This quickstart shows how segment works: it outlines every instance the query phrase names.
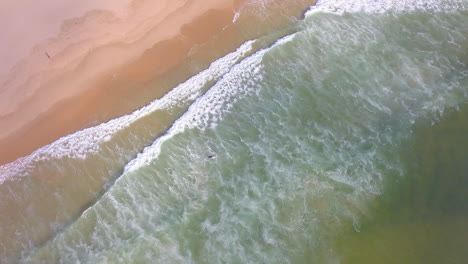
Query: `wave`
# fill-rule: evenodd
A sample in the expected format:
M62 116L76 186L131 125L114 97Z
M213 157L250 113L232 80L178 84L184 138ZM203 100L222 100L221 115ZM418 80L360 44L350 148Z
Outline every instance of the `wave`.
M374 13L397 12L409 12L419 10L434 12L447 12L464 11L468 10L468 2L463 0L319 0L315 6L311 7L309 11L306 13L306 17L314 13L319 12L333 13L341 15L347 13Z

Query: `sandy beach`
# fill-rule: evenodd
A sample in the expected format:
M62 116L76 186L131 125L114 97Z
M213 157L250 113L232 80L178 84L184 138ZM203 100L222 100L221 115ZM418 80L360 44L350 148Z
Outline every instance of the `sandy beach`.
M228 24L232 22L236 9L243 3L231 0L215 1L134 1L127 0L111 1L82 1L78 4L71 1L50 1L38 3L24 0L1 2L0 7L0 24L6 29L0 49L0 55L3 59L0 69L0 147L0 164L5 164L30 153L34 150L76 130L103 122L137 108L139 103L122 102L122 98L130 99L139 87L179 65L187 56L194 46L205 42L221 31ZM17 13L22 13L27 19L18 20ZM167 91L161 90L159 96Z

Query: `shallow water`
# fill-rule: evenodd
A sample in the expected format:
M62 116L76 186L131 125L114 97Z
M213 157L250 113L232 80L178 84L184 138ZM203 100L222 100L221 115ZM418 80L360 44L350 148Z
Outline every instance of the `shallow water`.
M362 263L464 263L468 258L465 247L468 241L468 198L466 192L468 185L468 27L468 1L363 1L321 1L291 31L296 32L263 49L250 49L209 82L203 81L196 93L191 92L197 79L188 82L180 91L189 95L183 105L175 104L174 112L184 113L167 131L118 172L100 197L69 225L57 231L55 236L42 245L24 253L22 261L28 263ZM156 122L157 116L152 114L148 119L128 117L115 122L127 126L116 126L124 142L154 137L149 121ZM139 123L143 130L131 129ZM259 43L256 39L243 47Z

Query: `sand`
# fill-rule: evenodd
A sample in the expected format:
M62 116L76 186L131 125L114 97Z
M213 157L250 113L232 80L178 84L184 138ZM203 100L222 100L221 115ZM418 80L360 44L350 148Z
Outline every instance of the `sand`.
M0 56L3 60L0 69L0 165L9 162L74 131L105 121L117 115L96 113L106 101L122 97L135 92L128 89L117 89L103 93L113 82L126 83L130 87L138 86L178 65L187 56L191 46L204 41L217 33L227 24L232 22L236 3L232 0L211 0L185 1L163 0L155 1L143 0L89 1L65 1L51 0L38 2L29 0L14 1L9 0L0 4L0 24L4 30L0 48ZM204 15L210 23L201 23L190 28L191 23ZM134 106L121 108L118 114L130 112ZM203 34L196 33L203 27ZM156 63L151 63L150 59L155 59ZM18 18L18 13L25 16Z

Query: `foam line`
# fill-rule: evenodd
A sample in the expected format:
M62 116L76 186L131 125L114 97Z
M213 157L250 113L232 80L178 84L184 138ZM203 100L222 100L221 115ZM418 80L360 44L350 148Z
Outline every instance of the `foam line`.
M465 10L468 10L468 2L463 0L319 0L316 5L311 7L307 13L306 11L306 17L318 12L323 12L339 14L350 13L374 13L397 12L408 12L420 10L435 12L453 12Z

